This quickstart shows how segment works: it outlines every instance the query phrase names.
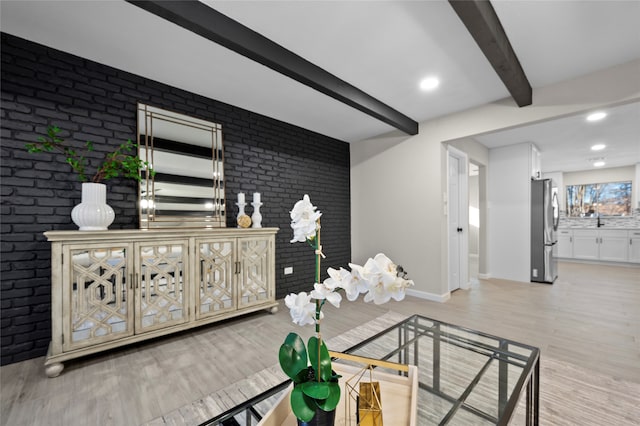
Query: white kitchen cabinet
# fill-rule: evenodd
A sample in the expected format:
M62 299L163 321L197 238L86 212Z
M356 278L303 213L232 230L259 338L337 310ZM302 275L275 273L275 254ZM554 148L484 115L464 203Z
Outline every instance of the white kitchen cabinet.
M597 230L575 229L573 232L573 258L577 259L598 260L599 256L599 236Z
M45 372L50 378L62 373L63 361L187 329L261 309L276 311L278 304L275 300L275 235L277 228L238 229L234 228L210 229L132 230L100 231L55 231L44 233L52 245L52 338L45 361Z
M640 230L637 231L633 230L628 231L629 247L629 262L636 263L640 263Z
M640 263L640 231L617 229L573 229L571 230L562 230L558 231L558 243L559 253L558 257L586 260L596 260L616 262L631 262Z
M599 260L609 261L624 262L628 262L628 231L624 230L605 230L601 229L598 230L599 240Z
M562 258L573 258L573 230L558 230L557 235L558 242L557 243L558 246L557 257Z

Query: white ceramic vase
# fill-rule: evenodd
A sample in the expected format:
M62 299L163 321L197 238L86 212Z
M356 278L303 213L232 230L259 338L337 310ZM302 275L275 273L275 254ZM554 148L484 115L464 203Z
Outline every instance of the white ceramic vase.
M107 230L109 225L114 221L115 217L114 211L110 206L106 204L106 185L99 183L82 183L82 196L81 203L77 205L72 209L71 216L74 223L78 226L80 231L90 231Z

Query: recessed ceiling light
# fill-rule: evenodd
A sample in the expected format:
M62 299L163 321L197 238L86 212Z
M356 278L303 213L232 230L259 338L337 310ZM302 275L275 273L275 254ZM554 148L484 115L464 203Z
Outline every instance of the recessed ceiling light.
M595 161L593 164L594 167L601 167L605 165L606 163L604 161L600 160L599 161Z
M602 150L607 146L604 144L596 144L591 147L592 152L593 151L598 151Z
M587 116L587 121L593 122L594 121L598 121L606 117L608 115L604 112L600 112L602 111L598 112L595 112Z
M439 82L438 78L434 77L428 77L421 80L420 85L420 89L424 91L429 91L434 89L439 86Z

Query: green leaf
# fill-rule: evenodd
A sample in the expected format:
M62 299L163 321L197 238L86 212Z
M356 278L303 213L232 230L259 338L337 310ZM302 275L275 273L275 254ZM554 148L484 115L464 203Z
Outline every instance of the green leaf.
M328 385L329 390L329 394L327 398L316 402L318 407L325 411L330 411L334 410L337 406L340 400L341 392L340 388L339 383L335 382L329 382Z
M320 380L327 382L331 379L332 375L331 360L328 350L323 340L319 350L318 352L318 345L319 341L317 337L313 336L308 340L309 356L311 365L316 371L316 375L320 369L319 374ZM318 354L320 358L318 360Z
M303 364L302 359L299 353L296 352L293 346L286 344L282 344L279 350L279 359L280 365L283 371L296 383L303 381L298 378L302 370L299 369L302 364ZM304 363L306 365L306 360L305 358Z
M308 380L308 367L305 367L305 368L299 371L295 378L293 378L294 383L297 384L305 382Z
M307 422L311 421L315 414L315 408L316 404L314 400L304 395L300 386L294 386L291 395L290 399L291 405L292 410L296 417L301 420Z
M321 399L323 400L329 397L330 393L330 383L322 382L310 381L298 385L302 390L304 394L314 399Z
M291 379L295 379L299 372L307 367L307 353L302 339L295 333L289 333L279 351L279 361L282 369Z

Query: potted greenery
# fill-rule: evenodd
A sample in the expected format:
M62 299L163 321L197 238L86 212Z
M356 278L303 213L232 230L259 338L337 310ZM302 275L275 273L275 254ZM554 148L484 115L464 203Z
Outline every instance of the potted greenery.
M305 194L302 200L296 202L290 214L294 236L290 243L305 242L314 249L316 262L314 288L309 294L305 292L291 293L284 298L294 324L301 325L315 325L316 336L310 338L306 347L301 337L295 333L289 333L279 350L279 363L284 373L292 379L293 387L290 397L290 406L298 421L298 425L314 425L333 426L335 419L335 410L340 400L341 392L339 382L340 376L333 371L331 357L321 335L321 321L324 317L322 309L326 301L339 308L343 293L350 302L356 300L360 294L365 294L364 301L382 305L392 299L399 301L404 299L407 288L415 284L408 279L402 267L394 263L385 255L381 253L370 259L362 266L350 263L351 270L328 268L329 278L320 282L320 261L324 256L320 242L320 212L311 204L309 196Z
M58 152L65 154L66 162L77 175L82 184L82 201L71 211L72 220L78 225L80 230L106 230L116 217L113 210L106 202L106 186L101 182L118 177L123 177L141 181L140 169L147 170L150 176L156 174L147 162L142 160L136 155L127 154L128 152L136 149L137 145L130 140L120 145L113 151L105 154L105 158L89 181L87 170L87 153L95 150L92 141L86 141L84 151L78 152L72 147L65 144L65 140L59 136L61 129L56 126L48 126L46 135L37 137L38 142L24 145L29 153Z

